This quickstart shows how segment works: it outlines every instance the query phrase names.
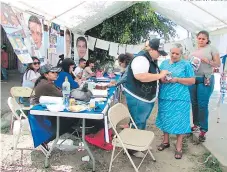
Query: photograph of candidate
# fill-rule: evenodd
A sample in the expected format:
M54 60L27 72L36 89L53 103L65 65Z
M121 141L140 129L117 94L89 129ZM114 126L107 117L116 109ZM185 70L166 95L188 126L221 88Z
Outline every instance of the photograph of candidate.
M70 57L69 58L71 57L71 53L70 49L71 45L71 38L69 29L66 29L65 34L65 49L66 55L65 53L66 57Z
M31 33L31 35L35 44L38 50L39 49L42 47L42 37L43 33L42 28L42 24L40 20L38 19L39 18L33 15L31 15L28 21L28 27Z
M76 46L77 52L79 59L81 58L85 58L86 60L85 56L86 58L87 50L87 39L86 41L85 37L81 36L77 38L76 42Z

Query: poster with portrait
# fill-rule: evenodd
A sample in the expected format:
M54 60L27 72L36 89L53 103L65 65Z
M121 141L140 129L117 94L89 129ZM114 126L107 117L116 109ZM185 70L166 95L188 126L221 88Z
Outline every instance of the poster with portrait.
M32 56L37 56L40 60L42 64L46 62L45 61L47 56L47 48L49 47L45 47L44 40L45 40L44 37L43 23L43 19L42 19L35 15L26 13L23 13L23 19L26 26L27 26L30 37L27 37L26 44L27 47L31 53Z
M72 41L71 40L71 31L67 28L65 29L64 38L65 42L64 51L64 57L67 58L71 58L71 45Z
M1 24L4 28L7 34L13 35L17 35L15 34L18 33L22 30L22 28L16 15L13 10L9 5L2 3L1 4Z
M10 42L13 48L15 53L20 61L23 63L31 63L33 62L27 48L23 42L23 39L19 36L8 36ZM31 60L28 60L29 59Z
M22 64L23 63L32 63L32 60L27 48L24 43L24 39L25 35L22 27L15 13L11 7L9 5L2 3L1 6L1 22L4 29L11 44L13 48L15 53L18 57Z
M52 28L50 29L49 40L49 52L52 53L56 54L57 42L57 38L58 34L56 30Z
M74 34L74 60L77 65L78 63L80 58L83 58L87 60L88 58L88 52L87 39L84 35L80 35Z

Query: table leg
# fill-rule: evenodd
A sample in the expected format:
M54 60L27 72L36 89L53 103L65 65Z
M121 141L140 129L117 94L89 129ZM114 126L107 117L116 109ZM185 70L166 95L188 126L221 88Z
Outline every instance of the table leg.
M59 116L55 117L57 118L57 126L56 133L56 137L53 144L52 145L49 151L47 152L45 160L45 168L48 168L50 164L49 163L49 158L51 154L52 151L56 145L59 139L59 135L60 125L60 117Z
M108 144L110 142L109 139L109 134L108 129L109 131L108 124L108 120L107 116L104 116L104 126L105 136L105 140Z
M88 146L86 141L85 140L85 120L83 117L82 126L82 140L84 144L85 149L89 152L88 153L92 160L93 166L93 172L95 172L95 159L91 151Z

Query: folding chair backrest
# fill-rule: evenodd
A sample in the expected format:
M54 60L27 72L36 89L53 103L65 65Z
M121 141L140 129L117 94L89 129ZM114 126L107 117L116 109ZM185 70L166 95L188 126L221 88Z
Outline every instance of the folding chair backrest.
M120 121L121 121L127 118L130 118L134 124L134 121L132 119L127 107L125 107L122 103L118 103L116 104L109 109L108 113L108 117L110 122L112 126L112 127L116 128L116 127Z
M14 117L18 119L16 120L19 120L21 115L23 115L25 118L26 116L22 110L20 105L16 102L15 98L9 97L8 100L8 105L12 112Z
M32 92L32 89L28 87L12 87L10 91L10 92L12 96L12 97L16 98L19 97L23 97L28 98L32 95L34 95L34 92Z

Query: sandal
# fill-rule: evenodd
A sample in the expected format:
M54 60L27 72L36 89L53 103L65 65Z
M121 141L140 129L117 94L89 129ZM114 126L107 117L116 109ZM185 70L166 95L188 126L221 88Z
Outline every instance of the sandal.
M179 150L175 150L175 159L181 159L183 154L182 150L178 151Z
M170 147L170 144L168 143L161 143L158 147L159 152L160 151L164 151L163 150Z

